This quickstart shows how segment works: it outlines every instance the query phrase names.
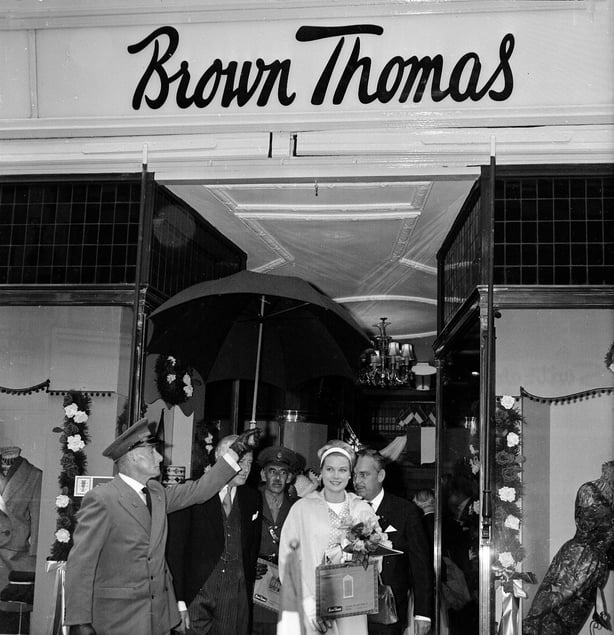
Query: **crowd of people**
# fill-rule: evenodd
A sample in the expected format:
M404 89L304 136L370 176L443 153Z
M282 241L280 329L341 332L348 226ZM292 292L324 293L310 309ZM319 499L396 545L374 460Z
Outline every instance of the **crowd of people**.
M161 457L152 425L144 418L120 435L103 453L115 462L117 477L85 494L66 568L65 621L71 635L168 635L172 632L190 635L269 635L283 632L281 614L254 601L254 584L271 570L278 576L281 590L289 584L290 560L297 554L294 585L299 590L298 621L289 633L425 635L431 630L434 601L433 547L434 494L429 490L417 492L412 501L386 491L386 459L375 449L363 448L356 452L349 444L335 438L318 450L318 465L307 471L301 455L283 446L259 447L257 429L219 439L215 452L215 464L198 479L166 487L159 483ZM342 564L353 557L343 547L348 529L357 519L383 533L396 554L374 557L381 584L392 590L397 618L394 623L384 623L368 613L334 618L317 614L316 568L323 564ZM259 487L253 488L247 479L259 471Z

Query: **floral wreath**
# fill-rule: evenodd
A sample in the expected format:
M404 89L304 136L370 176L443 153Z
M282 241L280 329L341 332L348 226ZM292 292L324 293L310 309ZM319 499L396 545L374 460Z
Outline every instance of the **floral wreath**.
M518 597L526 597L520 586L520 582L537 583L534 574L517 571L525 555L520 539L520 531L522 518L521 505L523 490L521 477L525 458L521 453L521 438L524 419L515 407L516 401L513 396L504 396L498 399L495 414L495 452L494 463L496 504L493 529L493 540L495 551L495 561L493 565L495 579L499 581L504 591Z
M614 341L606 354L604 360L604 362L606 366L610 371L614 373Z
M63 427L54 427L52 431L60 433L60 442L62 450L61 465L61 471L58 480L60 488L60 492L55 501L58 517L56 523L55 540L51 548L50 560L65 561L73 544L72 537L76 522L76 513L80 505L80 501L74 497L74 489L75 477L85 474L87 462L86 456L83 450L89 439L87 424L90 413L91 400L87 394L76 391L71 391L64 397L64 422Z
M157 359L155 367L156 379L157 388L162 399L169 405L178 405L188 400L193 395L192 373L192 369L178 360L174 357L169 355L160 355Z

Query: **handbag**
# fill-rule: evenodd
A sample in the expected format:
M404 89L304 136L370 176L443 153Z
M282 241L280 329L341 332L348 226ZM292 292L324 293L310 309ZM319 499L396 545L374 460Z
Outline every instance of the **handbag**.
M380 624L393 624L397 622L398 618L395 599L391 586L384 584L380 574L378 578L378 613L368 614L368 622Z

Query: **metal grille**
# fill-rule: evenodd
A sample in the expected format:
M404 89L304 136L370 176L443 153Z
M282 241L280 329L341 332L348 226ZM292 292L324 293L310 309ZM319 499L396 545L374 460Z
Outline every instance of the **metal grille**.
M556 176L545 178L497 178L495 201L495 261L494 284L548 285L596 285L611 284L614 279L614 183L611 177L603 176L579 177Z
M72 183L29 182L25 183L0 183L0 284L113 284L134 282L139 210L139 183L81 181Z
M450 319L479 283L481 239L480 230L480 200L478 197L474 204L467 210L464 222L458 226L456 234L445 255L443 267L443 286L444 296L443 319L445 324Z
M105 179L76 179L72 182L50 180L9 182L0 183L0 284L27 285L69 284L73 285L135 284L141 185L140 176L112 176ZM246 256L240 249L217 231L184 202L178 199L164 187L154 183L154 193L149 282L150 287L167 297L199 281L225 276L244 268Z

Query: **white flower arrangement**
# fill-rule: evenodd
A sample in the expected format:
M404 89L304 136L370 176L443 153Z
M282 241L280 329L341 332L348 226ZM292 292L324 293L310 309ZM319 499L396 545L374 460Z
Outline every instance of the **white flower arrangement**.
M519 531L520 527L520 519L517 517L511 514L509 514L506 518L504 522L504 525L509 528L516 531Z
M499 554L498 560L504 568L511 568L515 567L516 563L511 553L509 552L503 552Z
M507 409L511 409L515 404L515 398L512 396L508 395L501 397L500 403L503 408Z
M520 441L519 435L514 432L509 432L506 437L507 447L514 447L518 445Z
M88 416L85 412L81 411L77 411L77 412L74 416L74 421L77 423L83 423L87 421L88 420Z
M83 411L79 410L77 404L73 402L68 405L64 407L65 415L67 418L72 419L77 423L85 423L88 419L88 415Z
M79 434L78 434L67 437L67 448L73 452L77 452L85 447L85 443Z
M71 536L69 531L65 529L61 528L56 531L55 534L56 539L61 543L68 543L70 540Z
M71 499L67 495L61 494L56 497L56 501L55 503L57 508L61 508L59 509L66 508L69 504Z
M74 402L64 407L65 415L65 416L69 418L73 418L78 411L78 406Z
M503 486L498 491L498 495L502 501L510 502L514 502L516 499L516 490L511 487Z

